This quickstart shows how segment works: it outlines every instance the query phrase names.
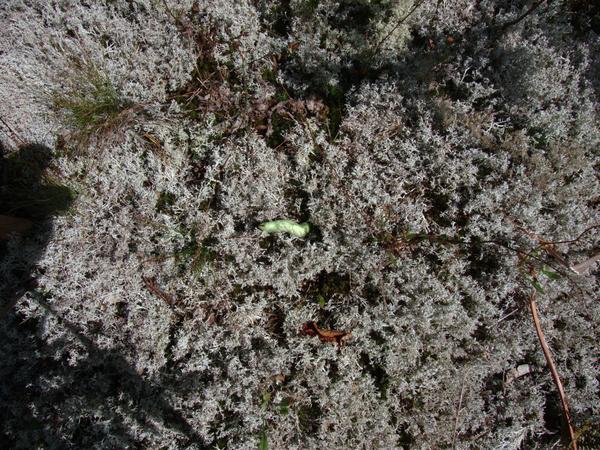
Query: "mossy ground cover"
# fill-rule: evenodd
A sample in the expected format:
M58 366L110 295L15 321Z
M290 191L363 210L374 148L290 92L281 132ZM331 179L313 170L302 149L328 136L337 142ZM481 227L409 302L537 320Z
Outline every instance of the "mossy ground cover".
M0 139L5 153L1 186L2 214L36 221L30 232L3 241L0 274L2 298L1 439L11 448L547 448L570 444L561 404L527 306L534 292L542 326L566 391L577 440L592 448L598 445L599 406L598 327L599 177L600 42L593 7L576 2L348 1L109 1L39 5L14 0L0 6L0 94L9 100L0 104ZM265 233L258 225L279 220L310 224L310 233Z

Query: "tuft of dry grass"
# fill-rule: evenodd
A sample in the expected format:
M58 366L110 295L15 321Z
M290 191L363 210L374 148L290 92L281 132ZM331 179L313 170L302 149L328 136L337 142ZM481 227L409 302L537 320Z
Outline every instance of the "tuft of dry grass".
M75 142L79 144L87 144L93 137L114 137L131 119L136 110L136 106L124 98L119 92L108 76L92 62L80 61L75 66L73 71L66 79L66 84L62 89L53 91L50 96L51 103L54 109L60 114L71 131Z

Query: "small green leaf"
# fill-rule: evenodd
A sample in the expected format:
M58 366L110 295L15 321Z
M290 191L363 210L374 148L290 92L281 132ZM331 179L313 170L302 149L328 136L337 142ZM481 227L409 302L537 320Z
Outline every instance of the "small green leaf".
M267 435L265 431L260 432L259 450L268 450L268 442Z
M267 408L269 403L270 403L271 398L271 394L268 392L264 392L262 398L261 408L264 409L266 409Z
M406 232L404 236L404 238L406 241L410 241L416 238L417 238L421 237L420 233L412 232Z
M279 405L279 410L280 414L285 415L287 415L289 412L289 402L288 398L283 398L285 399L282 399Z
M534 287L538 293L544 293L544 291L541 285L538 281L534 279L533 281L532 279L532 283Z
M318 296L318 301L321 308L325 308L326 304L326 299L321 295Z
M540 272L547 277L552 280L556 280L560 278L560 274L559 274L556 272L549 270L545 265Z

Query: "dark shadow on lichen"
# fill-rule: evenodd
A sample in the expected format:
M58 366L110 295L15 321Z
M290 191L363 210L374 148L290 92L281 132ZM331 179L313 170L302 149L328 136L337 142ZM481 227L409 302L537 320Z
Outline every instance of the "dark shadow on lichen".
M5 424L0 431L4 444L13 448L29 448L43 444L51 448L66 448L68 443L65 437L58 435L57 430L45 421L28 406L29 401L37 398L38 383L27 383L37 377L51 366L59 363L50 358L37 356L42 342L37 336L37 325L34 319L27 320L15 311L15 304L24 294L35 289L35 266L51 237L53 230L51 216L67 211L74 198L74 193L67 187L52 181L48 169L52 159L52 150L41 144L29 144L11 152L0 142L0 217L3 222L3 233L0 243L1 262L4 267L3 277L0 281L0 339L2 343L0 356L4 363L0 371L0 423ZM21 246L17 247L10 245L9 239L21 239ZM25 225L17 229L13 225L16 221ZM21 236L15 236L17 230Z
M8 239L12 234L9 226L0 243L0 248L4 262L11 261L11 265L2 283L2 311L6 312L10 309L15 298L23 294L32 283L31 273L52 234L52 216L64 213L68 210L75 197L75 193L69 188L55 181L48 170L53 156L51 149L41 144L32 144L24 145L16 151L8 152L0 143L0 214L5 223L18 220L29 225L20 231L27 244L27 251L13 251L9 254Z
M180 412L168 403L167 388L182 392L197 392L205 381L202 373L193 374L193 380L188 377L175 377L171 365L153 381L141 374L116 350L99 348L93 339L77 324L71 323L51 304L55 301L50 294L37 287L36 277L42 271L35 266L53 236L53 216L67 212L76 194L71 189L58 183L52 176L53 152L47 146L32 144L11 152L1 149L0 217L17 217L30 223L29 230L19 237L21 246L15 246L14 242L0 241L0 246L4 275L0 283L1 314L0 329L0 357L3 362L0 368L0 438L5 448L90 448L102 442L113 448L140 448L146 444L131 431L132 422L147 434L160 433L155 424L160 423L177 434L175 445L186 446L204 443ZM32 317L21 312L29 309L40 310L40 317ZM42 335L49 332L61 336L50 341Z

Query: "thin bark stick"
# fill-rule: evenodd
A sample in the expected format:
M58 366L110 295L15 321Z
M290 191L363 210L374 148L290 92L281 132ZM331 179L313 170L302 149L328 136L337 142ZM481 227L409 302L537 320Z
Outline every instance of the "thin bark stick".
M504 31L508 28L515 25L523 20L542 4L546 0L538 0L537 2L533 3L531 7L524 13L515 19L504 24L501 29ZM552 1L548 1L549 4Z
M382 44L410 17L426 0L420 0L422 1L415 2L412 6L408 13L399 20L395 25L377 44L374 49L373 53L377 53Z
M11 132L13 136L19 143L23 145L26 144L26 141L2 118L0 116L0 122Z
M463 375L461 384L461 388L458 405L456 412L454 427L452 443L452 449L456 449L456 442L458 435L458 429L459 419L463 401L465 389L465 376Z
M549 348L546 342L544 334L542 330L535 299L537 291L533 290L529 298L529 304L536 331L548 366L549 366L553 379L558 391L562 407L564 417L566 421L573 450L578 450L575 433L573 428L570 414L566 397L562 383L555 365Z
M145 277L143 275L142 279L147 289L153 294L157 297L165 302L169 306L172 308L175 306L175 302L172 296L160 288L155 278Z

